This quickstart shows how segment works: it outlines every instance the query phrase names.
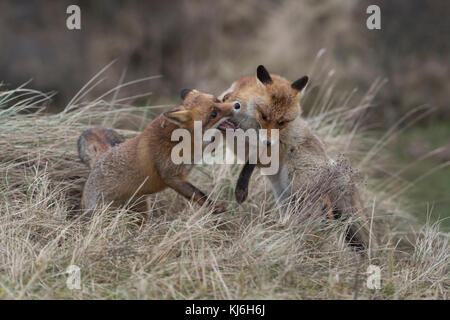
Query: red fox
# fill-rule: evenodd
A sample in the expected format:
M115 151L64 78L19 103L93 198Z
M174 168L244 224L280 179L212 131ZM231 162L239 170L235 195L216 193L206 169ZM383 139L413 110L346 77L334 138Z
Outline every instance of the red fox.
M304 196L309 195L308 203L313 204L310 211L314 211L318 204L329 217L335 219L342 217L346 218L357 215L364 215L357 190L349 170L344 170L342 166L337 166L333 160L328 157L322 142L309 128L305 120L301 118L300 96L308 82L308 77L304 76L291 83L287 80L279 76L269 74L265 67L261 65L257 68L257 77L252 76L239 78L220 97L224 102L232 100L239 100L242 107L240 113L229 120L242 128L267 129L279 129L279 162L280 166L277 174L267 176L271 183L274 194L281 208L296 198L305 201ZM352 224L346 232L346 239L349 244L360 250L368 245L368 225L366 222L362 227ZM248 194L248 182L256 165L247 162L244 166L238 179L235 191L236 200L241 203L245 200ZM268 134L266 142L268 146L273 142ZM324 172L328 172L328 181L321 176Z
M79 137L78 146L80 159L92 169L84 187L82 199L82 208L88 211L92 210L101 202L120 205L131 199L161 191L167 187L171 188L188 199L192 199L201 205L205 203L211 205L205 194L185 179L193 167L193 164L176 164L171 161L171 150L179 142L171 141L172 132L178 128L193 130L195 121L201 121L203 129L216 128L223 129L234 125L225 121L240 111L240 102L222 103L214 96L197 91L185 89L181 92L182 104L161 115L149 123L143 132L137 136L125 141L114 131L102 128L94 128L86 131ZM225 212L225 208L220 205L215 205L213 213Z
M242 106L242 111L234 116L230 121L238 125L244 130L252 128L257 129L267 129L267 136L264 142L268 145L276 141L271 140L270 133L270 129L283 129L291 122L301 115L301 108L299 103L302 91L308 83L308 77L304 76L291 83L286 79L277 75L270 75L264 66L260 65L257 69L257 77L249 76L240 78L232 84L233 85L218 98L224 101L228 101L239 98Z

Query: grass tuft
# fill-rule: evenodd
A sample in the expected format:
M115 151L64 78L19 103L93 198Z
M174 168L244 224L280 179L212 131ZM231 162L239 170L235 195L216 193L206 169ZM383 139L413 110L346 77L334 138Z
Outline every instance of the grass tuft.
M142 215L129 209L114 210L105 208L90 218L83 217L79 209L82 188L89 171L77 158L76 140L80 133L90 125L99 124L114 128L124 119L133 122L147 118L151 107L134 107L98 99L91 103L81 103L82 93L73 98L74 103L58 114L47 114L35 111L49 100L49 96L32 90L20 88L0 94L0 298L19 299L353 299L449 299L449 236L439 231L438 223L417 226L397 199L393 200L379 188L379 178L373 176L373 170L382 144L365 139L353 115L370 107L370 103L363 101L357 106L346 105L337 109L322 108L310 118L312 125L326 143L332 155L336 156L345 151L362 178L359 186L368 211L374 215L373 223L381 242L380 248L368 257L360 256L345 245L343 237L346 224L328 224L316 217L280 216L265 178L256 173L251 181L248 201L239 207L234 200L234 186L240 165L196 166L189 179L203 190L211 190L212 198L227 202L229 212L215 217L209 210L188 202L171 190L164 191L151 197L153 207L150 219L143 224ZM381 288L377 290L366 287L367 268L371 263L381 268ZM66 269L72 265L80 266L81 273L81 289L68 290ZM138 135L138 130L118 130L127 137Z

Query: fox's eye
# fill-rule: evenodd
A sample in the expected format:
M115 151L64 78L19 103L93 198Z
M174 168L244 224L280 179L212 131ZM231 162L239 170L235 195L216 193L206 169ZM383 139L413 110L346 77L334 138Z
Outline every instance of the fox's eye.
M285 123L285 121L280 121L279 123L278 121L278 126L280 126L280 127L284 125Z
M267 116L263 113L261 113L261 116L264 121L267 121Z
M217 116L217 111L215 110L213 110L210 115L211 118L216 118Z
M234 109L236 109L237 110L241 108L241 104L239 102L235 102L234 105Z

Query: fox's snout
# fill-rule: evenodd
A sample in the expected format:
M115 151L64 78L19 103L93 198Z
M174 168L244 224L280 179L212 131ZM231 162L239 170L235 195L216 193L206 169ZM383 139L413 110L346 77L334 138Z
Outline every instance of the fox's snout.
M221 103L220 107L225 109L222 109L223 116L215 125L218 129L222 130L233 129L237 129L238 127L236 124L231 121L227 121L230 119L234 118L239 113L241 109L241 105L240 102L236 101L234 102L229 102Z
M225 111L224 114L227 117L231 117L239 113L241 108L241 106L240 102L236 101L234 102L228 103L226 102L222 103L223 110Z
M261 128L259 131L259 139L261 144L268 147L274 145L278 142L279 136L279 129L275 128Z
M221 120L227 120L235 116L239 113L241 109L241 105L240 102L236 101L234 102L224 102L219 104L223 116Z

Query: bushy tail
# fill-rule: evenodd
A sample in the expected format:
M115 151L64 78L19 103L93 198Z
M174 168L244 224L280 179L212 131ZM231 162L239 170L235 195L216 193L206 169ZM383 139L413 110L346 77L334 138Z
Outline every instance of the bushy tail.
M97 159L109 149L125 141L125 139L115 131L113 130L101 127L96 127L85 130L78 139L77 146L78 144L78 151L79 157L84 164L91 168Z

